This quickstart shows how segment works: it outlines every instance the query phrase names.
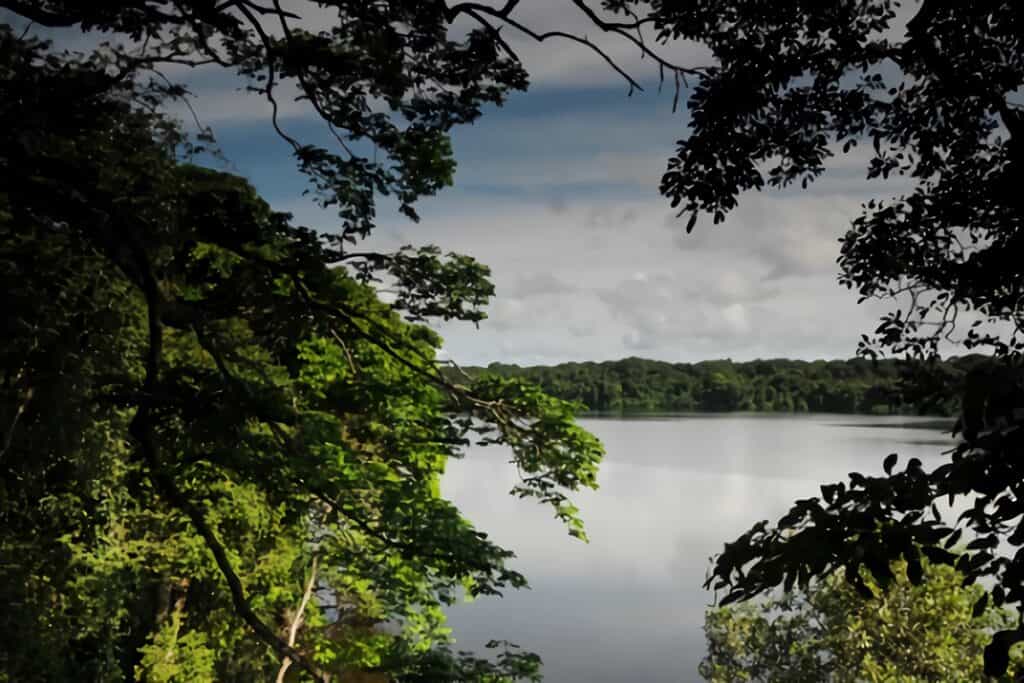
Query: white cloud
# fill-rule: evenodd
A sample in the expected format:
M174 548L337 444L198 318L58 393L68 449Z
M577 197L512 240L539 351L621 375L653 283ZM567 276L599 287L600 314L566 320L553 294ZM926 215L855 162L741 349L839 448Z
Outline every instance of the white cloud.
M644 201L591 200L586 205L579 200L553 212L545 203L484 198L450 197L425 206L421 225L386 224L372 241L382 249L408 242L433 242L474 256L491 267L498 294L479 330L468 324L451 323L441 327L447 350L459 362L477 364L497 360L522 363L545 363L642 355L670 360L695 360L714 357L832 357L852 355L860 333L872 328L879 309L855 305L855 296L836 285L836 235L857 207L842 196L761 197L762 202L736 214L727 225L694 234L681 250L675 232L662 227L665 208L660 197ZM593 214L616 216L630 212L636 216L629 228L596 230L589 225Z
M515 285L504 292L510 297L527 298L564 294L576 291L576 287L570 283L563 280L551 272L526 272L518 277Z
M675 245L681 251L689 253L706 253L731 254L739 258L755 261L761 278L766 281L791 277L837 272L838 239L844 234L859 211L860 199L843 195L812 193L789 195L765 192L747 194L740 198L739 206L721 225L713 226L708 218L699 223L692 233L685 233L683 221L670 214L665 223L673 235Z

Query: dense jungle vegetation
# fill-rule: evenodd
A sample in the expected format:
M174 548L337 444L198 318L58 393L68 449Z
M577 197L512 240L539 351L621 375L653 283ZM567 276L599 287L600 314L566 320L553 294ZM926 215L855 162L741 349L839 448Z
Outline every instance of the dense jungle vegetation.
M862 358L808 361L779 359L739 362L720 360L691 363L673 363L631 357L620 361L565 363L553 366L520 366L493 362L485 368L466 368L467 374L520 378L539 385L546 393L564 400L582 403L589 411L606 412L697 411L721 412L732 411L916 414L954 415L958 407L955 394L939 399L917 395L907 381L916 374L903 363L890 359L871 360ZM947 387L961 385L971 369L984 363L982 356L965 356L945 360L932 368L932 374L941 374Z

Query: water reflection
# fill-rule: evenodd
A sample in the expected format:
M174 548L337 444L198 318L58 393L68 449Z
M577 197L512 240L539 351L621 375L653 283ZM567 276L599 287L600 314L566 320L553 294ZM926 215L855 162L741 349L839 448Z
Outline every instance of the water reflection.
M896 451L904 462L913 457L935 462L953 442L940 432L916 428L928 421L904 417L810 416L702 416L680 418L584 420L586 426L604 441L608 454L600 476L601 490L576 497L592 541L585 545L570 538L545 508L506 496L516 477L505 452L484 448L451 465L442 488L478 526L499 543L518 552L513 565L529 577L533 589L453 608L449 615L460 647L475 649L491 638L511 640L543 655L547 680L562 683L635 680L675 682L699 680L695 669L703 653L702 612L713 596L701 589L710 556L761 518L775 520L796 498L817 495L819 484L844 479L849 471L880 473L883 456Z

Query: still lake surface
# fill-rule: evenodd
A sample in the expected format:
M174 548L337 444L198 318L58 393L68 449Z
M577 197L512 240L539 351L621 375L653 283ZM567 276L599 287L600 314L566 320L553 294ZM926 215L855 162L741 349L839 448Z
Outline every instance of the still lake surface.
M542 655L546 680L555 683L643 681L657 683L700 681L696 668L704 652L703 615L713 596L702 588L710 557L760 519L776 520L796 498L820 495L819 484L843 480L850 471L881 475L883 457L897 451L901 464L915 456L928 465L941 461L954 442L934 418L835 415L701 414L642 418L589 418L580 422L604 442L607 452L596 492L585 492L574 497L586 523L590 544L572 540L546 507L506 495L516 480L515 468L507 463L509 453L495 448L479 449L450 464L441 488L479 528L518 556L511 565L526 575L532 588L456 606L448 613L458 649L479 650L488 639L506 639Z

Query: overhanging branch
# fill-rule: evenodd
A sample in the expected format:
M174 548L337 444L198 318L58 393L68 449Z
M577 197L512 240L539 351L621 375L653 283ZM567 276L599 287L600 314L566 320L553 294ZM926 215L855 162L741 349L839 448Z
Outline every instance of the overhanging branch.
M33 2L23 2L19 0L1 0L0 8L5 8L31 21L47 27L56 28L73 26L81 22L79 17L67 14L60 14L47 11Z
M187 516L212 554L219 569L229 587L235 611L253 631L259 639L276 651L280 657L292 660L319 681L329 682L331 675L322 671L282 639L255 614L246 595L240 579L232 566L226 550L200 508L189 500L160 462L151 404L141 404L131 422L130 433L137 441L143 459L148 467L150 478L163 497ZM133 256L140 274L140 284L146 300L149 338L145 364L146 368L143 391L152 392L157 388L163 347L163 331L160 315L161 296L158 283L144 250L137 245L131 245Z
M562 39L582 45L602 58L612 69L626 80L632 90L644 90L638 81L623 68L605 51L586 36L558 30L541 32L531 28L513 17L512 12L518 4L518 0L509 0L500 9L474 2L462 2L445 9L445 15L450 24L462 14L470 17L484 28L492 37L510 56L518 61L519 57L500 34L500 27L495 26L488 18L502 22L537 42L544 42L551 39ZM638 48L644 56L651 58L658 66L662 75L666 70L675 74L677 92L679 87L679 77L687 75L705 76L703 69L682 66L668 61L648 45L641 32L642 26L654 22L653 18L642 19L636 18L630 22L618 22L603 20L584 0L571 0L573 5L580 9L592 24L603 32L624 38Z

